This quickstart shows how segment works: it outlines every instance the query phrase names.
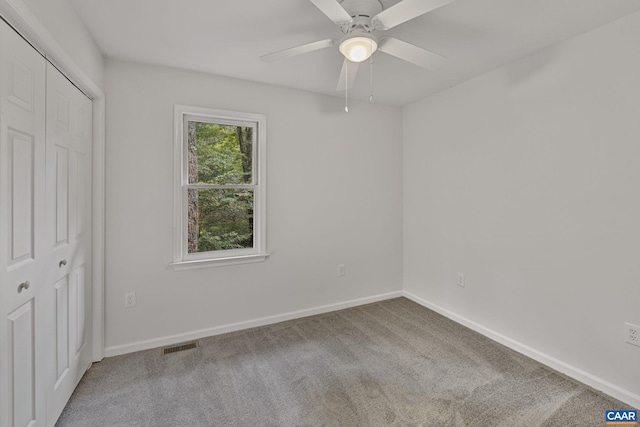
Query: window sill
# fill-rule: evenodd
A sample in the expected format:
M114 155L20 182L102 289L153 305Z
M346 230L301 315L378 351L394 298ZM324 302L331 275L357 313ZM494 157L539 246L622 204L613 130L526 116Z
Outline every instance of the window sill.
M185 261L175 262L168 265L176 271L226 266L252 263L263 262L268 258L269 254L258 254L254 255L239 256L222 258Z

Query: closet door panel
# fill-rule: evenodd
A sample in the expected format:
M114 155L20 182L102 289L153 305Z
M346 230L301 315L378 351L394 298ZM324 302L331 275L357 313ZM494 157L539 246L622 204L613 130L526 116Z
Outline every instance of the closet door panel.
M69 201L69 150L65 147L55 146L55 192L54 199L55 209L54 213L55 217L55 246L59 247L68 243L68 233L69 219L68 215Z
M9 343L11 380L13 384L11 400L13 426L24 427L36 425L37 418L36 409L37 405L36 398L36 374L34 367L36 363L35 356L35 344L36 334L34 322L33 301L31 300L24 305L8 315L10 336Z
M67 277L65 277L54 284L55 294L55 317L56 333L55 337L56 373L56 384L61 381L68 370L69 366L68 348L69 346L69 326L68 322L69 310L68 304L69 300L69 289Z
M56 375L50 379L52 386L47 395L47 414L56 420L91 361L91 282L91 233L86 231L91 229L91 131L92 103L52 66L47 67L47 164L49 168L47 172L47 208L50 230L50 247L51 255L49 286L56 289L56 328L55 341L51 345L56 348L57 362Z
M8 169L7 173L10 204L9 217L10 266L29 260L33 260L34 256L33 240L34 234L34 153L34 135L20 133L11 128L8 132L8 152L7 159Z
M47 313L53 305L45 281L47 261L45 219L46 202L45 173L46 152L45 131L45 104L46 60L4 23L0 21L0 427L38 427L46 424L46 382L49 355L46 350L46 337L51 323Z

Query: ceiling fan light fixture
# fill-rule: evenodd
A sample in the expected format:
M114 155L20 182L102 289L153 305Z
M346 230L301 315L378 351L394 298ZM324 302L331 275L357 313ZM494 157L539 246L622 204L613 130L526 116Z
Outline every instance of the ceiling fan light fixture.
M366 60L377 50L378 46L377 40L370 34L362 32L351 34L342 40L339 47L340 52L344 55L345 58L352 62L361 62Z

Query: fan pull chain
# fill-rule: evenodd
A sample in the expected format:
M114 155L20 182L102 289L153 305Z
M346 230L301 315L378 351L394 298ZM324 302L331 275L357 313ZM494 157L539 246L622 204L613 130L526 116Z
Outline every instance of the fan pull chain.
M370 102L373 102L373 53L370 57ZM369 39L371 40L371 51L373 51L373 39Z
M347 114L349 110L348 109L348 60L346 60L345 63L345 111Z

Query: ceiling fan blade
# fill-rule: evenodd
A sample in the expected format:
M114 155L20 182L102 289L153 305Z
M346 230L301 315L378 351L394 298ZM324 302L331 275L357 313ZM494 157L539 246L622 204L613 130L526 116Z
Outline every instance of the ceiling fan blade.
M348 12L339 4L337 0L309 0L319 9L330 19L337 25L341 26L342 25L350 23L352 19Z
M382 40L381 38L378 50L385 53L399 58L429 70L433 71L443 64L446 58L440 55L395 38L386 38Z
M352 88L356 79L359 66L359 63L356 63L349 61L345 58L342 68L338 83L336 89L337 91L344 90L347 88Z
M326 48L334 46L334 40L330 39L323 40L314 42L286 49L265 55L261 56L260 59L266 62L271 62L280 60Z
M372 18L372 25L377 29L386 30L394 27L407 21L448 4L455 0L404 0L384 10Z

